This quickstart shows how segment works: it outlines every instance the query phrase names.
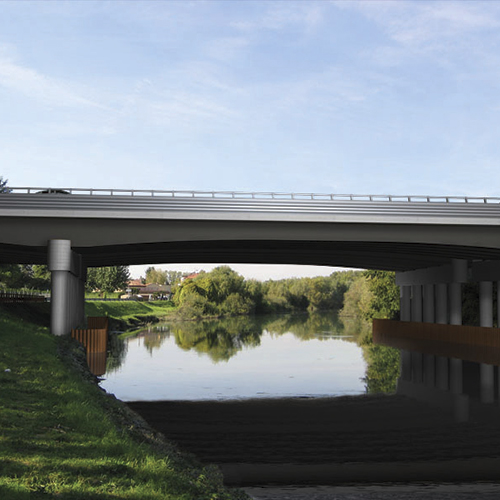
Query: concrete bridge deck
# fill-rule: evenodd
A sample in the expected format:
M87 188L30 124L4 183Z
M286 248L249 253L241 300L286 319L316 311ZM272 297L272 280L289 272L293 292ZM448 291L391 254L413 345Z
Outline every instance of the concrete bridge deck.
M439 265L449 262L449 258L491 260L500 259L500 200L495 198L413 197L253 193L145 192L110 190L62 190L27 188L14 188L13 192L0 194L0 261L44 263L47 259L47 240L67 239L88 266L171 262L256 263L272 263L330 265L396 270L400 271Z

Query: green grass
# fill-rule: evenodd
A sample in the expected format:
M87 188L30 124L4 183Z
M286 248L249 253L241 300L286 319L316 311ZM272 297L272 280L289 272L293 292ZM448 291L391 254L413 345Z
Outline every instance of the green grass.
M124 405L99 389L84 365L84 356L80 347L70 339L52 337L46 328L23 320L4 306L0 309L0 437L0 498L7 500L47 498L68 499L132 499L136 500L171 499L227 499L246 498L242 493L224 489L219 471L213 466L203 467L192 457L181 453L154 431ZM28 311L25 317L38 316Z
M139 324L154 321L173 314L178 309L169 301L153 301L149 302L129 301L87 301L85 304L85 311L87 316L108 316L113 319L115 324L111 327L117 329L131 327Z

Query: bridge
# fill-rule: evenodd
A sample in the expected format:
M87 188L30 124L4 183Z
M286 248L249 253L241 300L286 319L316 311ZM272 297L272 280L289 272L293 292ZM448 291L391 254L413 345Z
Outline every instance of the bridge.
M126 264L183 263L193 262L232 263L305 264L378 269L397 271L397 281L401 288L401 320L461 324L461 284L470 281L481 283L481 326L493 326L492 283L500 280L500 198L280 193L116 190L30 187L19 187L0 194L0 263L47 263L52 273L52 332L57 335L66 333L83 319L83 291L87 267Z
M51 304L51 332L62 336L84 321L84 288L87 267L126 264L183 263L196 262L229 263L305 264L393 270L401 292L401 318L402 322L423 323L421 327L428 333L434 330L451 335L462 331L462 287L464 283L479 282L479 306L480 326L493 332L494 282L500 283L500 198L278 193L63 189L22 187L0 194L0 263L47 263L52 277ZM410 391L418 391L424 365L432 368L434 389L452 391L463 403L462 360L425 353L412 353L402 350L401 385ZM481 399L486 402L494 401L495 373L500 374L493 364L480 363ZM497 299L498 319L500 315L500 303ZM442 332L438 325L449 325Z

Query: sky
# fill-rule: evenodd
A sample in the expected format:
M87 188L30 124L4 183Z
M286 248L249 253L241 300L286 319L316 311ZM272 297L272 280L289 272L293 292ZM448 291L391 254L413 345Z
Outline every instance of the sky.
M0 1L0 174L12 186L141 189L302 192L327 193L498 196L500 145L500 2L475 0L257 1L145 1L13 1ZM270 276L301 275L306 269L263 266L251 272ZM331 269L323 268L317 274L329 274Z

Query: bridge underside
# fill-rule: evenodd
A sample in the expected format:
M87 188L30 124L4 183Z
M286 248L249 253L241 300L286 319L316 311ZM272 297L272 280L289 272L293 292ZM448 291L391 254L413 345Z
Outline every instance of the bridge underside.
M461 285L469 281L483 283L482 303L488 304L492 281L500 281L500 205L497 200L484 200L480 203L429 202L359 201L315 200L240 198L221 199L208 194L201 197L127 196L46 193L27 194L0 195L0 263L48 264L53 278L52 302L60 322L52 331L62 335L79 317L82 308L73 307L76 301L82 301L87 267L119 265L175 263L212 263L297 264L379 269L396 271L402 295L402 316L405 320L461 324ZM490 313L485 311L483 326L490 326Z
M436 266L449 263L450 259L479 260L500 260L500 250L496 249L466 246L413 243L400 243L368 241L305 241L283 240L241 240L197 241L183 241L110 245L86 247L73 247L74 251L82 256L84 265L90 267L121 265L173 263L219 263L288 264L350 267L402 271ZM4 244L0 244L0 263L22 263L47 264L47 247Z

